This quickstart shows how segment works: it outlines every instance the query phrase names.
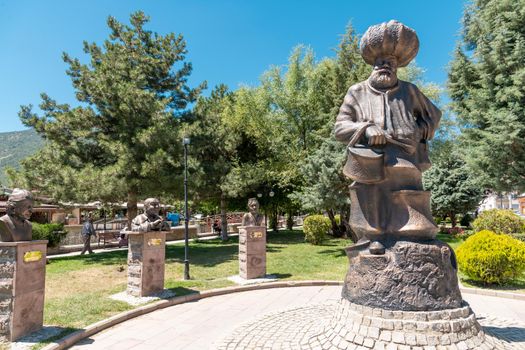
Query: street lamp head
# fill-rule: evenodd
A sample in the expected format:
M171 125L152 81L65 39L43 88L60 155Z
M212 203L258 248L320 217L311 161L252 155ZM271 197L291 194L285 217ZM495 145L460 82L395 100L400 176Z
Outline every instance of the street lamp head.
M260 198L262 197L262 194L261 193L257 193L257 197Z
M272 191L270 191L269 194L270 197L272 197L276 194Z
M183 145L189 145L190 143L190 138L188 137L184 137L183 140Z

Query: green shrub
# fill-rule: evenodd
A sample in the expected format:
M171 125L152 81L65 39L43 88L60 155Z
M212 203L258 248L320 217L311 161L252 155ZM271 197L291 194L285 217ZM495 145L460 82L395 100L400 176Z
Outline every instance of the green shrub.
M341 225L341 218L340 214L338 214L334 216L335 221L338 226Z
M511 236L516 239L521 240L519 241L525 242L525 233L521 233L517 234L512 234Z
M471 223L473 220L472 216L470 214L466 214L461 218L460 223L460 225L464 227L469 227Z
M305 235L305 240L315 245L321 244L331 227L330 219L321 215L312 215L305 218L303 228Z
M517 233L523 233L524 229L525 221L517 215L511 210L492 209L481 212L477 218L473 221L472 226L476 232L487 230L497 233L504 233L508 234Z
M440 225L442 223L443 219L442 217L438 216L439 217L434 217L434 222L437 224L435 225Z
M473 280L483 282L487 284L505 284L521 276L525 269L525 243L504 234L497 234L487 230L483 230L469 237L463 244L459 246L456 252L460 270Z
M67 232L65 232L63 224L56 223L42 224L34 223L33 221L32 226L32 234L33 240L48 240L48 247L54 247L58 246L62 238L66 236Z

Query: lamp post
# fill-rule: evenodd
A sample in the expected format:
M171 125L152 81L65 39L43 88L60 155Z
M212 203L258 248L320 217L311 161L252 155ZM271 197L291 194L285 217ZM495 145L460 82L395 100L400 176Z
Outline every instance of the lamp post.
M184 154L184 186L185 224L185 231L184 236L185 240L184 261L184 280L190 280L189 268L188 251L189 222L188 201L187 180L188 182L187 175L187 148L190 143L190 139L186 137L183 138Z
M277 226L277 220L278 220L277 216L275 212L275 209L273 201L271 201L271 213L272 217L274 217L276 228ZM273 190L270 190L269 194L270 200L274 197L275 193L274 194ZM274 229L275 228L272 228L272 232L275 232Z

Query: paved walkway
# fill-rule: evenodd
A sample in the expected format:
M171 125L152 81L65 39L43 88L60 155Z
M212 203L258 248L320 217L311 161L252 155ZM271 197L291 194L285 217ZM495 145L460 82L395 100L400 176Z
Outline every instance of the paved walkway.
M94 243L92 246L92 251L96 254L106 253L116 251L128 250L127 246L123 247L109 246L106 248L97 248ZM49 259L66 257L75 256L80 256L81 251L83 246L81 245L75 245L74 247L79 249L75 251L64 253L49 255L46 257ZM213 235L209 233L205 233L197 239L201 241L206 240L210 240L219 238L219 235ZM167 241L165 245L171 245L183 243L186 241L182 240L175 240L173 241ZM228 237L234 237L238 236L238 233L233 233L228 233ZM193 239L189 239L189 243L195 240Z
M323 287L301 287L279 288L237 293L208 298L163 309L128 321L83 340L71 348L77 350L93 349L118 350L140 350L145 349L154 350L180 350L185 349L204 350L213 348L242 324L276 311L328 302L334 302L339 299L342 286L325 286ZM501 319L525 324L525 301L470 294L463 294L464 298L478 315L489 315L496 320ZM525 329L512 327L513 331L525 336Z

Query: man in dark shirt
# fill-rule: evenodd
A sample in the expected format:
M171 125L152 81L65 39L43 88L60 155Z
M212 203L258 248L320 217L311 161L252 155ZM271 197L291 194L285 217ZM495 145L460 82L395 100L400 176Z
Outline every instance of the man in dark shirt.
M82 228L81 232L84 245L82 250L81 255L85 254L87 250L91 255L93 252L90 245L92 235L96 235L96 232L92 223L92 219L90 214L84 222Z

